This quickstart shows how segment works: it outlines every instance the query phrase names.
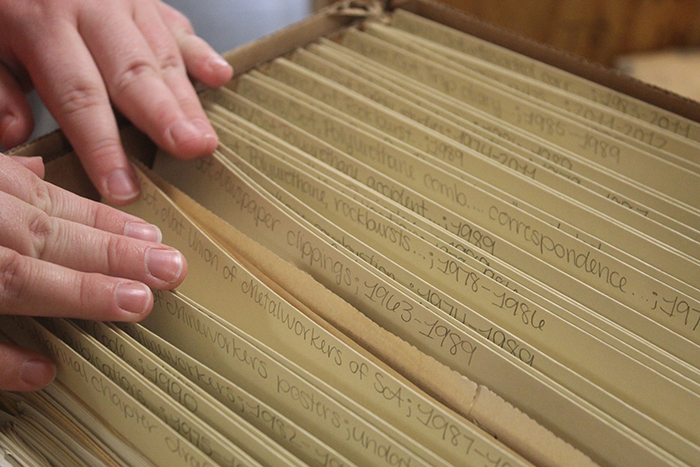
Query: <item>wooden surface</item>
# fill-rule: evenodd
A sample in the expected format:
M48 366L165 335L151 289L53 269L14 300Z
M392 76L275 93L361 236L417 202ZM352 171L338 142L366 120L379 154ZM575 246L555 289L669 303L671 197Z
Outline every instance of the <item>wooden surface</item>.
M662 49L672 47L682 47L700 44L700 2L695 0L473 0L440 0L441 2L464 11L484 20L522 35L610 66L616 57L634 52ZM328 0L315 0L313 5L317 8L333 2Z

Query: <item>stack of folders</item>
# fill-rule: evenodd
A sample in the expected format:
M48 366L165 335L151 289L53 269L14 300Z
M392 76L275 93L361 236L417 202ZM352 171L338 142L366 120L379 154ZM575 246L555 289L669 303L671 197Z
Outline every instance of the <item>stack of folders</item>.
M201 99L222 143L211 158L184 163L158 154L153 169L140 172L143 197L126 210L162 227L166 242L186 253L189 275L177 292L157 292L155 310L142 324L115 324L2 318L2 329L15 340L49 351L60 365L58 382L42 393L1 395L7 424L0 441L8 465L325 466L700 466L700 124L399 9L382 21L369 20L236 77L227 89L205 92Z

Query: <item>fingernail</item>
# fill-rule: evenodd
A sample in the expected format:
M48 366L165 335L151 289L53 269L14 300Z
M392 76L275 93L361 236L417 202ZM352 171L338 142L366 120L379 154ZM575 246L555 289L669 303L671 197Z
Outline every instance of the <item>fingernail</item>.
M0 121L0 133L5 134L13 125L17 123L17 119L15 115L11 114L6 114Z
M135 198L138 194L138 189L135 181L127 170L123 169L116 169L109 174L106 181L106 185L107 191L111 198L116 200L123 201L129 200Z
M144 314L147 310L151 300L152 293L148 287L143 284L137 283L125 283L117 286L115 290L115 302L118 308L129 313L136 314Z
M124 234L125 236L141 240L158 243L162 242L162 232L156 225L134 222L130 222L125 225Z
M22 364L19 375L21 380L34 387L44 387L50 384L54 379L56 375L56 369L54 365L48 361L39 359L29 359Z
M0 143L5 149L9 149L14 146L14 142L8 140L10 139L6 137L10 134L11 127L15 125L18 121L16 117L12 114L8 114L3 117L0 121Z
M205 134L205 136L211 135L213 133L213 129L209 123L201 119L194 119L191 123L201 132L199 133Z
M175 283L180 277L184 267L184 258L178 251L153 248L149 250L146 256L146 266L149 273L154 277L167 283Z
M21 156L24 157L28 161L34 161L34 162L43 164L43 158L40 156Z
M209 59L208 63L210 68L215 72L224 71L228 72L232 70L232 67L223 57L216 55Z
M215 131L209 122L205 121L201 119L196 119L192 121L194 126L200 130L201 134L203 134L207 140L207 151L213 151L218 143L218 137Z
M167 131L172 142L176 146L182 145L192 140L198 139L203 136L203 132L192 122L182 120L173 124Z

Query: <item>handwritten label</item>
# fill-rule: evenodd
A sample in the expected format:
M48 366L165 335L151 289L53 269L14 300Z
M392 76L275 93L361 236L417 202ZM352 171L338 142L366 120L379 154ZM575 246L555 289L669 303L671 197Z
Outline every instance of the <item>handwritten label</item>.
M535 79L517 74L474 57L400 30L376 23L364 29L371 34L420 56L457 70L462 74L489 84L500 83L529 99L550 104L552 110L569 112L569 116L606 133L611 129L623 141L647 150L662 157L669 158L668 154L657 150L662 148L672 154L680 154L689 159L698 149L697 143L677 135L659 129L651 124L612 109L601 106L589 100L574 94L555 89Z
M663 129L699 141L700 137L700 126L693 122L648 104L556 68L456 30L444 26L403 10L397 10L393 16L392 25L393 26L495 64L523 75L537 79L547 84L578 95L590 100L644 121Z
M649 310L649 302L647 297L650 290L656 290L657 292L668 287L657 282L654 284L640 285L638 289L629 294L619 294L616 298L624 303L630 304L633 308ZM435 202L426 212L427 217L436 222L442 225L446 224L446 220L434 217L441 214L446 215L446 218L451 218L455 214L447 214L446 208L452 208L459 213L459 208L452 203L444 198L435 198ZM246 104L234 94L225 96L221 95L218 98L226 101L227 108L238 111L239 107L248 109L247 114L255 116L260 115L260 111L255 109L251 104ZM528 243L521 240L522 233L512 236L513 231L513 227L510 222L506 222L508 226L499 226L505 228L505 230L500 230L498 225L493 227L494 231L509 238L521 247L527 247ZM502 243L502 249L494 249L492 252L497 256L504 259L509 258L509 261L513 261L513 256L510 255L508 244ZM595 278L601 280L602 278L583 272L575 267L567 269L581 279L585 280L588 275L588 281ZM634 325L635 316L627 313L624 318L625 325L631 328L639 329L643 329L647 326ZM274 125L268 126L272 117L268 116L264 119L255 117L254 122L261 125L265 128L274 130ZM577 249L585 250L590 249L591 256L602 254L597 249L597 245L592 248L575 241ZM591 300L589 294L585 293L581 295L576 295L576 299L583 303L587 303ZM542 226L543 230L550 229L550 238L561 238L561 232ZM648 332L644 335L648 339L659 342L657 333ZM420 187L410 180L401 180L407 182L418 189L417 191L422 191ZM664 319L656 314L650 313L659 323ZM470 214L479 214L484 215L483 210L473 210ZM489 223L492 221L488 219L488 213L486 213L486 219L480 219L484 223ZM285 132L293 135L291 127L287 126ZM557 243L565 244L571 242L571 238L565 241L558 241ZM558 260L564 260L553 254L551 259ZM617 261L607 257L604 261L612 261L612 263L617 263ZM567 294L578 288L567 288ZM523 264L522 267L532 270L533 268ZM682 329L681 325L673 328L676 329ZM515 257L519 258L519 253L515 252ZM601 260L596 260L596 264L601 264ZM625 272L624 276L629 280L628 274ZM643 281L648 281L649 277L645 277ZM539 267L533 269L538 271ZM538 250L538 254L543 253ZM284 133L279 135L283 137ZM509 211L512 207L507 208ZM393 183L388 181L385 183Z
M422 323L427 329L421 330L422 335L445 350L458 356L466 350L454 328L435 321L416 318L415 313L421 309L414 306L406 307L411 303L395 291L375 281L366 282L356 285L354 298L360 292L373 303L389 313L381 313L372 317L382 324L391 321L390 317L394 317L394 321L409 324ZM471 283L472 290L478 291L482 288L493 296L491 305L499 309L504 316L509 316L534 332L550 329L543 318L544 310L533 307L525 301L509 292L501 292ZM596 362L594 370L616 375L618 371L613 369L618 364L620 369L626 364L620 361L620 355L603 346L594 350L592 341L587 344L578 342L587 353L600 352L601 357L590 360ZM553 348L561 350L583 336L566 332L561 326L551 337L556 343ZM527 353L522 351L510 341L500 342L504 351L507 345L511 354L520 358L527 358ZM631 398L637 393L635 387L617 388ZM446 267L445 272L462 277L459 270ZM320 222L318 218L313 218L308 211L304 211L304 217L314 222ZM277 190L275 198L284 203L288 203ZM319 208L326 214L334 211L325 209L325 205L319 204ZM571 366L580 367L581 361L570 361ZM609 368L603 370L599 361L605 361ZM609 377L601 375L599 381L610 381ZM322 223L321 228L331 231L330 226ZM308 235L309 241L319 242L317 238ZM258 182L265 184L265 178L259 175ZM237 225L244 225L241 218L236 218ZM470 274L465 274L466 280L477 277ZM482 327L478 328L486 335L488 328ZM498 339L498 334L492 333L493 339ZM279 246L273 239L270 245ZM649 374L643 377L640 372L639 378L647 378ZM275 164L283 165L281 161L276 161ZM636 366L635 371L644 369ZM312 202L314 198L310 197L307 201ZM249 231L248 235L253 235L254 231ZM273 162L269 162L266 167L271 166ZM335 195L329 194L332 200ZM603 358L603 354L609 355ZM191 177L186 178L191 181Z
M156 356L178 369L184 375L235 413L239 415L303 460L313 465L341 467L351 463L341 457L281 413L219 375L191 357L141 326L136 324L126 323L119 326ZM168 303L164 292L156 292L158 304Z
M479 274L466 266L457 264L455 260L447 258L445 253L437 249L430 253L425 250L427 245L417 242L410 232L399 226L391 224L390 220L380 216L381 208L373 205L367 209L338 193L329 192L333 208L329 210L326 203L320 202L313 197L305 197L295 189L295 184L285 183L288 188L299 195L301 200L316 208L318 212L314 213L278 193L277 198L295 210L306 219L313 222L345 247L377 268L420 294L420 289L426 287L413 284L418 278L407 277L405 272L388 263L376 250L368 250L361 244L350 240L329 221L334 221L340 226L344 226L358 235L357 225L365 231L366 235L359 235L368 245L387 246L387 241L395 246L394 260L408 268L412 266L441 273L445 280L452 282L446 289L458 294L466 292L477 294L486 290L478 286ZM387 288L375 283L365 283L365 296L391 313L398 313L403 321L409 324L413 319L411 305L398 299ZM464 324L474 319L481 322L481 318L466 310L462 304L448 305L447 297L436 300L441 308ZM461 338L454 326L441 324L440 329L450 330L452 341L457 340L450 351L454 356L463 352L471 357L476 349L474 344ZM267 154L264 164L260 163L261 152L257 152L255 161L260 167L273 168L274 174L283 174L295 169ZM276 177L279 181L303 179L313 183L306 174L296 172L296 177ZM259 174L251 173L261 185L269 185L269 181ZM443 293L432 289L430 303L435 304L435 299ZM410 257L405 254L412 254L416 262L409 264L402 260ZM428 334L420 333L433 340L433 332ZM443 338L441 347L446 346ZM440 257L436 262L434 254ZM481 303L490 303L487 299ZM462 352L456 351L461 346ZM356 294L361 292L357 287Z
M469 166L473 156L457 145L449 140L440 138L428 133L429 129L420 127L374 108L371 101L363 101L308 75L304 75L304 70L292 68L293 64L278 59L266 70L267 74L309 94L318 99L384 132L440 158L446 162L462 168ZM498 162L503 165L527 176L534 178L537 171L527 162L522 161L514 155L503 149L499 148L471 133L450 128L455 132L459 131L460 143L466 148L472 149ZM431 127L443 134L448 131L443 123L441 128Z
M58 367L58 379L76 394L80 394L81 400L138 449L148 458L156 463L184 467L214 467L214 463L201 452L183 439L165 423L150 412L71 348L36 322L28 318L12 318L0 316L4 330L10 332L14 329L13 336L24 339L24 345L32 345L41 349L53 358ZM178 449L171 449L174 445L179 445Z
M487 196L480 192L471 191L468 199L462 189L465 185L457 185L453 182L442 182L450 175L443 175L438 170L425 167L419 160L414 160L415 171L420 171L424 173L422 186L412 178L396 178L429 197L444 204L459 212L465 212L465 206L468 210L469 216L481 216L482 222L491 223L494 229L502 235L506 235L515 240L523 247L528 249L539 248L541 254L545 244L539 242L535 245L523 239L519 229L514 236L513 225L523 224L522 218L515 221L503 218L510 216L500 212L514 208L503 206L495 212L493 206L487 207L490 202ZM558 250L554 256L561 266L576 272L576 276L591 284L591 280L602 281L608 286L612 285L621 292L616 297L623 297L624 303L638 307L648 292L649 287L643 287L634 293L623 290L630 282L629 274L618 271L623 265L618 266L613 271L611 266L606 266L599 267L601 260L595 260L595 264L590 261L585 262L595 274L587 272L576 267L572 268L570 263L566 256L565 244L569 244L573 241L578 245L576 241L562 236L562 231L533 220L527 222L533 227L535 222L541 225L537 230L546 236L545 240L559 238L551 244L552 248ZM251 98L257 99L258 95L262 94L264 89L265 101L283 99L283 96L276 96L273 88L269 87L253 87L250 80L243 81ZM585 246L575 248L579 252L584 252L589 256L604 254ZM300 108L291 114L281 114L293 122L293 117L304 106L296 104ZM320 136L329 138L329 142L335 141L320 130L310 126L306 129L320 132ZM663 323L672 326L688 335L688 331L676 326L670 320ZM637 251L642 256L649 254L651 250L648 248ZM305 107L305 113L314 113L313 108ZM584 239L575 229L571 234ZM605 260L613 263L618 263L616 259L611 258ZM323 127L327 129L330 123L326 122ZM676 263L675 268L685 268ZM436 178L436 174L441 174L442 178ZM494 224L494 216L499 220ZM427 182L429 189L424 189ZM673 261L668 266L673 268ZM403 157L409 157L405 152ZM646 276L642 280L649 280ZM347 128L340 131L349 131Z
M98 345L88 336L66 322L43 320L44 324L86 358L99 370L126 391L134 395L141 403L195 446L217 463L234 467L256 466L256 463L245 453L181 406L176 405L153 385L149 385L145 378L116 358L104 348ZM181 447L174 450L184 456L182 444L177 440L175 445Z
M299 345L299 339L308 339L312 337L326 335L325 340L331 339L326 331L319 328L316 334L301 332L297 334L293 329L299 329L296 325L291 331L287 325L277 320L276 315L255 313L250 307L250 296L246 297L239 285L248 283L251 278L239 267L239 274L235 280L234 287L229 289L229 294L215 297L203 292L196 293L197 299L206 302L210 302L209 306L220 313L224 313L227 321L241 325L256 333L256 337L265 340L270 344L285 349L284 351L293 354L307 353L305 366L312 366L317 374L323 374L325 380L341 386L346 390L351 390L350 383L359 385L356 389L352 389L354 395L362 400L364 406L373 407L373 411L386 417L391 420L401 420L400 426L404 429L411 427L411 434L419 439L423 439L448 458L463 458L465 453L457 447L441 442L436 445L435 433L416 428L418 423L412 419L406 419L399 407L387 404L382 395L360 388L364 385L362 379L342 377L343 371L353 374L348 361L354 360L346 355L350 350L343 350L341 366L337 365L339 352L326 353L326 358L318 358L324 348L319 345L320 337L316 337L313 341L307 340L305 345ZM283 245L287 242L279 242L279 238L287 238L287 241L293 240L294 246L290 245L291 251L296 251L296 254L314 251L320 251L321 257L311 255L311 260L320 260L325 254L328 259L320 261L324 268L341 261L343 265L351 270L352 287L343 286L351 290L355 288L355 277L359 279L357 267L354 261L347 259L332 259L338 257L337 250L326 246L318 249L310 250L303 248L305 234L296 227L289 225L285 226L286 219L281 219L280 234L274 235L275 241L278 245ZM191 268L190 275L195 271L201 271L203 281L207 277L214 278L218 275L211 275L211 267L200 268L188 256L188 263ZM237 217L240 229L244 229L251 221L250 217L242 216L238 212ZM273 339L270 328L274 324L275 332L286 337ZM455 418L451 419L464 430L468 430L467 425ZM230 307L232 297L238 297L236 310ZM317 326L305 317L306 329ZM421 400L421 396L414 392L412 399L417 401ZM267 288L255 280L259 291ZM250 311L246 313L241 313L241 306L246 306ZM206 287L201 291L210 290L212 281L208 281ZM171 245L178 247L177 239L173 238ZM298 313L295 309L290 307L288 311ZM186 293L185 283L180 289ZM216 300L219 300L218 305L212 306ZM272 297L272 292L266 291L270 297ZM296 320L302 320L300 313ZM262 317L269 317L265 322ZM259 293L253 297L261 297ZM357 299L363 295L356 295ZM263 321L268 324L263 326ZM288 396L294 395L290 392ZM184 248L185 253L188 248ZM305 258L306 262L310 258ZM237 288L235 284L239 284ZM278 386L282 388L286 386Z
M467 146L492 158L496 156L472 136L478 134L530 159L573 183L580 184L606 197L611 189L618 190L617 197L625 197L627 202L621 205L637 212L645 212L657 221L669 225L665 216L660 216L643 205L655 207L658 212L670 213L677 212L677 208L648 192L643 192L610 176L578 160L577 156L565 154L562 150L544 146L520 132L506 129L507 123L495 124L483 116L469 111L467 107L458 105L435 96L427 97L425 91L405 83L401 86L388 79L381 77L376 69L370 70L354 63L338 49L330 51L328 47L313 45L310 49L314 54L304 50L297 51L292 58L297 63L362 94L386 107L393 109L414 120L458 141ZM512 159L502 154L496 160L518 171L524 166L519 163L514 167ZM450 119L460 118L460 125L452 128L434 118L438 115ZM677 219L685 219L689 213L676 213ZM412 101L414 105L399 101L396 95L400 96L406 101ZM590 179L606 183L608 188L597 183L591 183ZM390 89L395 96L391 96L385 89ZM429 109L436 116L431 116L425 109ZM441 107L435 104L440 101Z
M373 37L355 30L349 30L343 37L343 45L426 84L440 91L475 106L511 123L517 124L517 114L525 112L533 117L524 120L527 130L549 139L556 144L576 152L621 173L695 206L700 193L690 195L672 184L662 183L659 177L650 175L656 170L669 173L676 177L687 178L688 186L698 186L695 175L684 171L661 160L652 157L647 153L626 143L622 143L600 131L596 131L542 107L510 95L494 87L478 83L445 67L414 58L397 48L386 44ZM584 134L584 143L579 145L575 142ZM553 124L543 125L550 116ZM561 126L563 135L554 130ZM542 116L545 120L537 119L538 114ZM640 165L644 165L645 171L640 170Z
M204 313L191 307L174 295L166 293L160 303L172 303L171 308L185 308L188 314L198 315L197 320L206 328L226 336L230 340L236 340L249 358L268 361L265 377L247 365L240 362L224 361L214 358L218 351L204 335L196 333L188 324L180 320L173 320L164 313L149 316L143 325L166 338L178 348L184 348L194 356L208 362L227 379L234 380L248 391L253 392L266 403L274 407L286 416L291 418L320 439L333 445L344 455L361 465L365 462L371 462L377 465L390 465L374 447L378 445L387 446L408 465L425 465L411 454L389 440L384 434L319 390L284 366L285 359L278 355L275 360L266 357L245 339L233 333L229 325L225 328ZM353 430L363 431L372 442L366 446L359 443L344 443L348 438L348 432Z

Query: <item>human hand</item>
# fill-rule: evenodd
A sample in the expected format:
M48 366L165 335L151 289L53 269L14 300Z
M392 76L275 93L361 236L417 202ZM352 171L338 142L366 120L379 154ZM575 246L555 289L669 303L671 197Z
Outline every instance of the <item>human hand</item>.
M218 140L203 111L187 73L209 87L219 87L232 77L232 68L201 39L195 36L188 20L180 13L158 0L0 0L0 143L7 149L27 139L33 126L30 108L24 94L32 84L68 138L82 162L90 179L104 198L114 205L127 204L138 196L134 173L121 146L117 126L110 102L161 147L178 158L192 158L207 155L215 149Z
M40 159L13 158L0 154L0 286L0 314L75 318L105 321L140 321L148 315L154 303L151 289L173 289L181 283L187 271L186 261L178 251L161 244L160 229L137 218L105 205L85 199L43 181L43 165ZM40 389L50 383L55 374L54 365L41 354L14 346L0 343L0 390L25 391Z

